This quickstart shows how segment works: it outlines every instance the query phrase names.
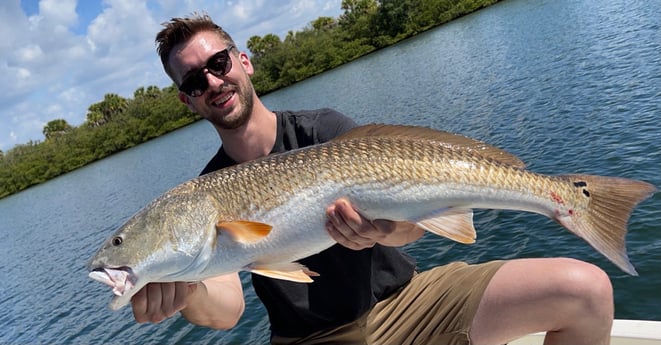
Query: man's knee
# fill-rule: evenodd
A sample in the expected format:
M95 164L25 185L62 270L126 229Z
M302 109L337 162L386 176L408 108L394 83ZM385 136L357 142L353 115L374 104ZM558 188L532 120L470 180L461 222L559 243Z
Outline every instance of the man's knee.
M592 264L577 260L571 259L559 259L559 264L565 266L559 272L560 277L556 277L556 281L558 292L564 294L565 298L574 299L586 312L590 312L593 315L601 315L605 317L612 317L613 311L613 291L610 279L606 273L600 268Z

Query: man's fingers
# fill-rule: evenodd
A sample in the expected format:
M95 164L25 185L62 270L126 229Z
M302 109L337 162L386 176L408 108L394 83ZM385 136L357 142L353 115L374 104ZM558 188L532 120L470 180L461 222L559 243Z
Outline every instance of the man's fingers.
M149 322L154 323L158 323L174 315L181 310L186 307L187 296L196 290L197 285L184 282L176 282L174 283L150 283L135 294L131 300L134 316L138 323L144 323Z
M333 239L343 246L354 250L358 250L366 248L361 244L353 240L346 237L344 233L338 231L337 227L329 221L326 225L326 229L329 233Z
M161 285L161 302L159 307L157 307L156 312L160 313L162 318L168 318L174 315L178 310L175 309L174 301L175 301L177 290L175 285L179 283L166 283Z
M162 299L161 284L149 284L146 286L148 299L147 300L147 314L150 322L155 323L159 323L164 319L161 310Z
M340 199L327 209L328 222L327 223L327 229L331 236L340 244L351 249L358 250L374 246L383 235L371 223L352 207L348 201Z
M133 312L135 320L139 323L144 323L150 320L146 317L147 305L146 289L142 288L132 297L131 302Z
M361 216L346 200L341 199L335 203L335 213L350 229L358 230L363 227L366 222L369 223L369 221Z
M172 311L169 317L175 314L182 309L186 307L186 299L188 295L194 291L196 285L192 286L186 282L176 282L174 287L175 291L174 296L172 300Z

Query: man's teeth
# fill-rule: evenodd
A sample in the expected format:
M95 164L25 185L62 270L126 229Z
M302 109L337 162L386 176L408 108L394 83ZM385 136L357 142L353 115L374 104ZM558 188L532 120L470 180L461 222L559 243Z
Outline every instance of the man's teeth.
M223 97L213 102L213 104L217 106L220 105L224 104L226 102L232 97L233 93L228 93Z

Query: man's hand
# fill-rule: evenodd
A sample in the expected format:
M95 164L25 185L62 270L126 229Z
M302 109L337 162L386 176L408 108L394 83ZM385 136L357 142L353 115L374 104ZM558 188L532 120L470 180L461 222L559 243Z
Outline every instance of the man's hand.
M188 296L196 291L198 287L197 283L177 282L171 283L149 283L134 295L131 300L134 316L137 322L142 323L150 322L153 323L158 323L168 318L173 316L187 306L186 301Z
M400 246L411 242L418 239L424 234L424 230L408 222L399 222L380 219L374 220L369 220L358 213L346 199L340 199L327 208L327 213L328 221L326 224L326 228L332 238L342 245L350 249L359 250L372 247L377 243L390 246Z
M182 282L160 283L149 283L138 292L131 300L134 316L137 322L142 323L148 322L158 323L180 312L185 319L196 325L217 329L230 329L237 324L244 310L245 305L242 286L238 273L231 273L206 279L202 282L192 283Z

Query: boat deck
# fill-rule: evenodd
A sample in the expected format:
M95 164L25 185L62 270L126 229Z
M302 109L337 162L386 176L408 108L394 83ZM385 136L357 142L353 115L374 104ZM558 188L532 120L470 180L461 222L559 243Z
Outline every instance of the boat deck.
M619 319L614 321L612 332L611 345L661 345L661 321L629 320L621 320ZM509 345L543 345L544 333L535 333L516 340L509 343Z

